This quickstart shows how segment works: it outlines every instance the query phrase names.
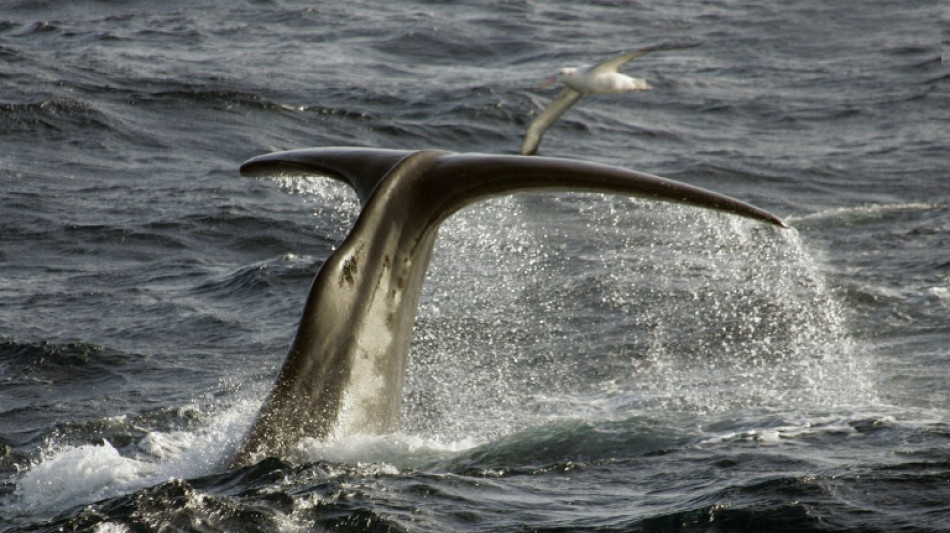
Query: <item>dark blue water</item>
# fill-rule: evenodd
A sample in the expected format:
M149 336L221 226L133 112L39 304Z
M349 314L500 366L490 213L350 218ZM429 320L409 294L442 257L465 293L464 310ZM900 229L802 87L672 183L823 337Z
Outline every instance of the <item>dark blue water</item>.
M950 172L950 80L946 8L932 1L746 3L729 1L654 3L600 2L384 3L12 1L0 5L0 529L14 531L950 531ZM300 444L293 454L237 471L226 467L283 361L312 277L354 220L358 207L354 194L324 179L250 179L237 174L241 161L272 150L339 145L515 154L529 120L557 91L538 86L555 68L592 62L624 50L670 42L700 42L698 48L647 55L624 69L651 81L653 92L586 97L546 133L541 154L602 162L671 177L741 198L780 214L794 229L782 231L730 216L624 198L577 194L524 194L472 206L447 221L440 234L415 330L401 432Z

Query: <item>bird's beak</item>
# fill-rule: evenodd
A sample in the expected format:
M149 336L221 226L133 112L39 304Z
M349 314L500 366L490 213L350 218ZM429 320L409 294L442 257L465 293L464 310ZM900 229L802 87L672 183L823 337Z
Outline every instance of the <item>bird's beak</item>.
M557 81L557 76L553 75L544 81L539 85L543 88L547 87L553 84Z

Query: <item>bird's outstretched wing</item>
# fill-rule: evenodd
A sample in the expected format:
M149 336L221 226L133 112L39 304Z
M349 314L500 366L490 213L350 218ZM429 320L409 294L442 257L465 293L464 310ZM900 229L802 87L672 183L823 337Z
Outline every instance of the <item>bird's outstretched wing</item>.
M526 133L521 150L521 155L532 155L536 154L541 141L542 136L549 126L554 122L567 110L580 99L581 93L566 86L558 95L555 100L536 117L529 126Z
M607 59L598 63L591 67L591 72L599 73L604 72L616 72L624 65L629 62L652 52L684 49L693 48L700 45L697 43L689 44L667 45L658 45L627 52Z

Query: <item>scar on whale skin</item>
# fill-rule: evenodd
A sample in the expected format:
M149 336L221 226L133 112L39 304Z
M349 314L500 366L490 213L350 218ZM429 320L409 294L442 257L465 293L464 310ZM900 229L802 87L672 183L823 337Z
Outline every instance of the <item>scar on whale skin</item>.
M398 425L411 333L427 268L439 225L457 210L480 200L523 191L564 190L620 194L714 209L786 227L777 216L741 201L680 182L612 166L566 159L505 155L463 154L432 150L414 151L337 147L294 150L261 155L241 165L243 175L325 175L345 182L357 192L362 210L340 247L330 255L314 279L290 352L242 447L230 466L246 466L269 456L285 456L304 436L320 439L356 433L384 433L394 431Z

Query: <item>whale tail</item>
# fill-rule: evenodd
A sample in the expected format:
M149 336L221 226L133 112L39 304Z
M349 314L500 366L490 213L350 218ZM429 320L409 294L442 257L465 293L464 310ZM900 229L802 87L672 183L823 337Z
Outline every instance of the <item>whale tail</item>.
M429 260L439 225L456 211L479 200L529 190L568 190L621 194L692 205L740 215L784 227L780 218L744 202L679 182L611 166L555 158L451 153L442 151L405 151L358 148L315 148L268 154L253 158L240 166L243 175L325 175L348 183L358 194L362 211L342 244L324 263L313 282L294 341L270 396L265 402L240 453L235 458L231 466L247 465L268 455L284 455L303 437L322 439L336 435L362 432L379 433L394 430L398 424L410 337Z

